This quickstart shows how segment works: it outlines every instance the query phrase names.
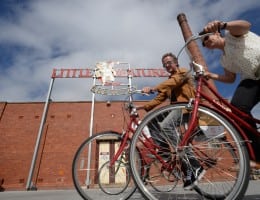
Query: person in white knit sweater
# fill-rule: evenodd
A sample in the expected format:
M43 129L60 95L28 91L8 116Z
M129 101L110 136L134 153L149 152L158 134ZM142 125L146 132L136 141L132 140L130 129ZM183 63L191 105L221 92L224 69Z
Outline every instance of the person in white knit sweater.
M217 74L207 71L206 76L211 79L227 83L232 83L236 80L236 75L240 74L241 80L237 87L230 103L246 113L250 114L255 105L259 103L260 99L260 39L258 35L250 31L251 23L244 20L237 20L226 22L217 20L210 22L204 27L203 32L210 33L215 33L205 37L202 42L203 46L210 49L220 49L223 53L221 57L221 63L224 68L224 74ZM250 140L252 140L252 145L256 155L256 162L251 161L251 167L260 169L260 138L246 131ZM225 29L225 33L223 37L220 32L221 29ZM251 125L256 128L256 123Z

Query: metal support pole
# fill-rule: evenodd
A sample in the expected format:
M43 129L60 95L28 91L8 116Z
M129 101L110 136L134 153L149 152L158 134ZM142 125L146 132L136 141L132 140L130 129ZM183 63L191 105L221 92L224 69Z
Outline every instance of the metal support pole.
M130 64L129 63L125 63L128 65L128 71L127 69L128 74L127 79L128 77L128 86L132 91L132 74L130 73L131 71ZM133 101L132 96L131 94L130 96L130 101L132 102Z
M95 97L95 93L92 93L92 99L91 112L90 125L89 132L89 136L90 138L93 134L93 125L94 111ZM88 153L87 168L88 169L90 169L91 159L91 155L92 151L91 146L93 145L89 145ZM87 171L86 184L88 188L91 183L90 178L90 170ZM96 82L96 78L94 74L93 86L95 86Z
M33 185L32 180L35 168L36 160L37 160L37 156L39 149L39 147L42 135L43 129L46 119L49 103L51 93L54 81L54 78L52 78L50 83L48 92L47 97L45 103L44 109L41 121L40 126L38 133L38 137L37 138L34 152L33 156L29 173L27 181L26 188L28 190L35 190L37 189L35 185Z

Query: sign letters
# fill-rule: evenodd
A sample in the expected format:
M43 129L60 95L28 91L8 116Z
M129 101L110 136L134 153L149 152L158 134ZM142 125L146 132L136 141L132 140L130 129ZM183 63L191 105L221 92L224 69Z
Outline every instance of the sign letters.
M116 78L117 77L125 77L129 76L136 77L167 77L170 75L163 69L144 69L141 68L137 69L133 69L129 70L125 69L115 69ZM52 78L89 78L94 77L95 73L95 70L93 69L88 68L84 69L76 69L70 68L72 69L53 69L52 74Z

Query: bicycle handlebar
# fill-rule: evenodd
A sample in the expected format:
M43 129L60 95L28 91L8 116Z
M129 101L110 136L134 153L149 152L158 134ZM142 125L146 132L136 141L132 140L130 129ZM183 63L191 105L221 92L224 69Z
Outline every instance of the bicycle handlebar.
M149 94L153 94L155 92L151 90L149 93L145 93L144 91L139 89L135 89L135 90L129 92L129 94L140 94L149 96Z
M224 30L226 28L227 24L226 22L220 22L218 25L218 30L217 30L220 34L221 30ZM199 35L203 35L208 33L210 33L205 31L205 30L201 30L203 31L199 32ZM220 24L223 23L223 25Z
M204 31L199 32L198 35L203 35L207 33L203 30Z
M206 37L215 33L208 33L204 31L202 31L196 35L193 35L187 39L184 45L179 52L177 56L177 60L178 59L183 50L187 48L188 44L193 41L195 41L199 39L203 40ZM195 72L204 72L204 67L201 65L200 65L192 60L191 63L190 70L186 73L190 73L188 72L192 71L192 67L193 67Z
M187 47L190 42L195 41L199 39L203 39L205 37L214 34L212 33L207 33L203 32L205 33L201 34L200 33L196 35L193 35L189 38L187 40L184 45L179 52L177 56L177 60L178 59L183 50Z

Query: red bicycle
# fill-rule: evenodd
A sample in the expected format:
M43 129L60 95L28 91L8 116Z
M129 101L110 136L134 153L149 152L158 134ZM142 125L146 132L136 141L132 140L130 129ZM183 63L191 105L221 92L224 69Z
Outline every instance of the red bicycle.
M128 96L122 107L126 126L122 133L111 131L106 131L99 133L97 133L85 140L78 149L74 157L72 167L72 174L74 185L80 195L84 199L88 200L101 199L97 194L101 191L103 192L102 199L111 199L111 197L122 200L127 199L133 195L136 190L136 186L132 178L129 165L129 151L131 138L135 133L136 128L140 122L139 116L136 108L133 102L133 94L143 94L141 90L137 90L133 88L128 88L127 90ZM142 175L142 181L155 191L164 193L173 190L177 183L175 177L171 174L162 173L161 166L158 166L150 152L140 146L137 149L139 160L138 167L139 171ZM150 145L149 139L150 135L149 130L144 126L144 134L145 138L142 138L142 142ZM95 92L107 94L112 91L99 89ZM105 154L111 146L114 146L114 150L109 154ZM140 193L136 193L134 198L138 198L142 197ZM164 151L163 147L157 146L155 147L163 152ZM112 93L122 93L122 91L117 91L113 89ZM166 187L160 187L163 182ZM94 90L98 88L91 88Z
M253 133L259 137L260 133L249 124L253 123L260 124L260 120L252 117L242 112L233 106L208 84L206 77L204 75L204 67L194 62L191 65L196 86L196 94L194 99L190 99L189 103L178 103L160 108L151 112L142 119L142 123L138 127L132 139L130 151L130 165L133 178L137 186L144 197L150 200L165 199L188 199L192 198L201 199L242 199L247 189L249 181L250 173L249 159L255 160L254 152L250 141L244 131L245 129ZM146 149L153 155L154 160L164 173L166 172L173 175L179 182L173 191L161 193L159 193L154 190L142 180L143 175L140 172L140 165L136 164L138 159L142 159L136 152L139 146ZM196 181L193 190L188 191L183 188L183 184L188 180L188 175ZM144 129L148 127L151 134L151 144L143 143L140 144L141 138L145 138ZM201 35L193 36L187 41L181 51L186 48L190 42L205 37L211 33ZM167 159L161 159L160 150L156 148L163 145L168 149ZM215 96L210 96L202 91L202 87L208 88ZM161 187L165 187L165 183L161 183ZM203 175L199 176L202 171L203 168ZM161 182L159 179L157 185Z

